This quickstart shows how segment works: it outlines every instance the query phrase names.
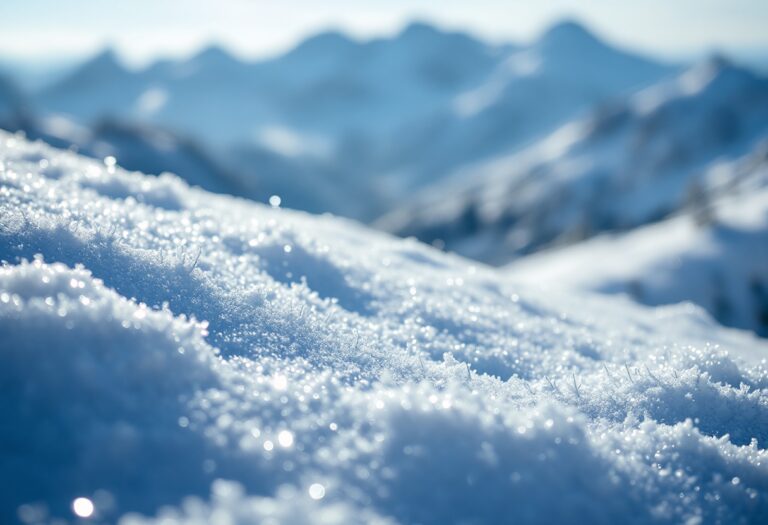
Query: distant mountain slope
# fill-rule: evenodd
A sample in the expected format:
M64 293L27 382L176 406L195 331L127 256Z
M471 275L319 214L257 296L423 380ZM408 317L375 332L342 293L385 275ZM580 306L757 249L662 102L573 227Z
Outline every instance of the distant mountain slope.
M497 264L552 243L573 242L606 230L630 228L657 220L685 205L707 168L722 159L734 159L747 153L768 134L768 79L717 58L694 67L674 79L659 84L564 127L520 153L500 157L456 173L451 183L429 188L413 201L379 221L381 226L400 235L412 235L428 242L438 240L451 250Z
M127 69L122 65L114 50L105 49L50 86L44 88L41 94L37 94L34 100L38 109L61 113L76 119L82 124L86 124L93 120L122 115L133 109L126 103L140 94L147 79L142 75Z
M284 178L267 177L278 194L290 179L315 188L331 181L363 188L377 199L366 209L352 204L343 191L340 199L326 191L305 192L293 201L306 209L338 213L369 221L417 189L442 178L461 166L520 147L598 103L619 97L670 74L675 69L605 44L578 24L567 22L552 27L530 45L491 45L464 33L441 30L423 23L413 23L392 37L360 41L335 31L316 34L283 55L256 62L244 62L215 45L186 60L160 61L136 72L125 68L111 51L106 51L36 96L36 103L46 111L64 114L85 126L104 118L161 127L197 139L223 159L240 157L269 159L264 169L270 173L278 163L295 171L280 170ZM312 169L330 174L310 181ZM260 169L253 165L237 165L236 169ZM353 166L355 177L347 176Z
M91 143L84 148L85 153L101 158L109 155L114 156L122 167L151 174L159 174L163 172L171 172L182 177L188 184L201 187L207 190L235 195L250 195L253 187L258 185L256 180L250 185L231 172L215 159L198 143L162 129L125 124L109 120L99 122L93 127Z
M404 172L400 177L412 185L420 185L441 177L459 166L528 144L568 120L584 113L595 105L624 97L632 91L651 84L672 74L674 68L614 47L604 42L575 22L563 22L552 27L531 44L506 54L485 81L475 89L464 91L431 120L416 124L412 129L403 130L407 141L400 134L393 139L393 151L388 153L396 167Z
M720 322L726 325L751 330L768 337L768 158L765 147L758 171L763 187L746 187L747 192L706 204L708 209L693 210L681 216L623 234L602 236L564 249L547 251L523 258L507 267L513 277L519 280L545 286L572 288L610 293L626 293L643 304L658 305L690 301L703 307Z
M38 102L48 110L65 113L85 121L104 114L126 117L138 112L139 118L181 129L217 144L252 141L262 127L274 125L295 128L303 133L319 133L333 137L358 131L377 132L429 110L460 90L478 84L497 61L492 47L463 34L440 31L423 24L413 24L392 38L358 42L338 33L325 33L314 36L284 55L268 60L250 63L235 58L219 47L208 48L188 60L159 63L140 71L126 71L109 51L99 55L66 78L39 94ZM156 104L146 103L154 97Z

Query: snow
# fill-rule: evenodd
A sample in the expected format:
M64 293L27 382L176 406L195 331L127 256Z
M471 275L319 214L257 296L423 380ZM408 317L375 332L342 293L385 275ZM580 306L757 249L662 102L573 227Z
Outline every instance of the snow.
M768 334L768 245L768 190L762 181L763 187L747 187L749 191L718 199L709 204L710 224L697 224L695 214L690 211L680 216L626 233L601 236L563 249L546 251L523 258L506 267L517 280L609 293L625 293L646 304L655 305L691 301L703 307L725 325L753 330L762 335ZM732 166L728 171L732 174L736 171Z
M552 244L569 244L605 231L635 228L663 218L685 207L695 185L707 192L709 184L702 175L717 166L764 150L768 134L768 78L716 58L696 65L676 77L594 110L588 117L575 119L520 151L514 149L463 167L438 183L429 185L375 222L379 228L405 236L414 236L425 242L440 241L449 250L493 264L504 264Z
M369 222L396 207L418 188L442 178L462 166L521 147L593 106L670 75L675 69L610 46L574 23L560 24L532 42L521 45L500 45L481 40L469 34L439 29L423 23L412 23L394 35L362 41L336 31L318 32L284 54L256 61L244 61L215 44L186 59L160 60L141 69L127 69L113 51L106 50L47 87L29 95L37 119L65 116L85 128L97 127L105 118L122 130L115 139L107 135L101 148L117 150L126 157L125 166L150 174L168 170L205 189L264 201L270 194L281 194L287 207L315 212L329 212ZM170 135L178 142L194 141L196 151L159 152L146 137L157 134ZM216 187L209 179L225 170L236 173L239 179ZM180 157L208 156L204 170L188 167ZM50 140L24 123L3 125L3 129L24 130L32 137ZM72 137L83 153L92 154L93 148Z
M160 60L141 69L131 70L124 67L113 51L106 50L37 94L36 101L41 108L69 115L85 123L97 120L104 115L159 125L187 134L214 147L238 145L257 128L273 125L293 129L303 135L323 134L324 139L335 141L347 134L379 135L392 132L415 117L429 115L460 89L477 84L497 62L492 52L496 47L464 34L439 30L423 24L412 24L390 37L359 41L335 31L322 32L308 38L286 53L256 61L245 61L216 45L208 47L186 60Z
M167 91L161 88L153 87L155 88L150 88L140 95L135 105L138 113L147 116L149 116L159 111L167 103L169 95L168 95Z
M409 241L395 239L343 220L288 211L191 189L175 176L148 177L4 133L0 135L0 316L0 382L2 386L0 477L8 482L0 498L0 522L77 521L76 512L93 504L92 520L124 524L261 523L533 523L758 523L768 519L768 379L765 341L718 326L704 311L689 304L648 309L624 299L541 290L509 280L504 273Z
M305 136L288 128L280 126L266 126L258 130L257 134L258 140L262 146L277 153L286 157L299 157L303 155L314 155L319 157L328 155L329 146L320 138L309 136Z

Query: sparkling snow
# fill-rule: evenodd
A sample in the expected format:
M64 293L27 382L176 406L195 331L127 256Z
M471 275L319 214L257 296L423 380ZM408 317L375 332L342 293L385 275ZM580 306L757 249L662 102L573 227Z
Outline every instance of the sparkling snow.
M649 310L622 299L525 289L498 272L408 241L397 240L345 221L270 208L189 188L174 176L146 177L2 133L0 137L0 311L0 381L2 396L0 476L4 482L0 521L34 523L90 517L94 522L147 523L498 523L756 523L768 521L768 403L767 344L746 334L721 328L700 309L687 304Z

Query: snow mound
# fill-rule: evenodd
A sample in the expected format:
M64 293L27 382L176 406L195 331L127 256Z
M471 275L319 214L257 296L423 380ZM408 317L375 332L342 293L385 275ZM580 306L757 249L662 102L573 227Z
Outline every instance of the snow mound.
M338 220L265 207L192 189L173 176L145 177L3 133L0 139L0 323L0 383L3 389L0 476L10 482L0 497L0 522L76 521L87 497L97 521L139 523L492 523L497 521L579 523L758 523L768 518L768 380L765 342L719 327L701 310L689 304L650 310L619 298L539 292L508 281L501 272Z

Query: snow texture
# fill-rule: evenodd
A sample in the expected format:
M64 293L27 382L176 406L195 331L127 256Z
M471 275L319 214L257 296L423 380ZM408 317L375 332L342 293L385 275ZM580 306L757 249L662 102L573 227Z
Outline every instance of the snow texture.
M649 310L622 298L548 292L515 284L502 273L409 241L397 240L345 221L270 208L193 189L174 176L147 177L2 133L0 139L0 291L1 479L0 522L76 522L72 502L86 497L95 505L91 521L123 524L274 523L765 523L768 517L768 385L766 341L717 326L702 309L686 304Z

